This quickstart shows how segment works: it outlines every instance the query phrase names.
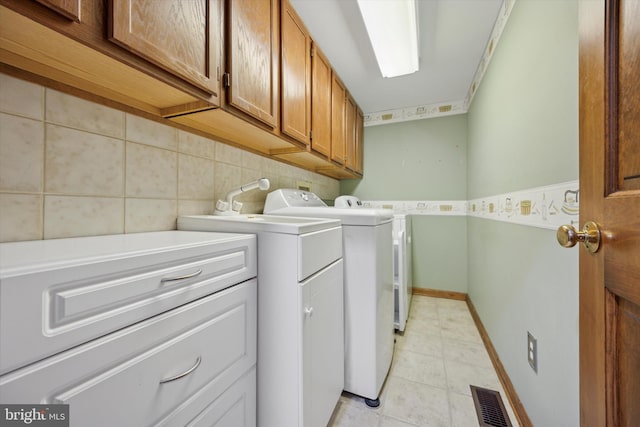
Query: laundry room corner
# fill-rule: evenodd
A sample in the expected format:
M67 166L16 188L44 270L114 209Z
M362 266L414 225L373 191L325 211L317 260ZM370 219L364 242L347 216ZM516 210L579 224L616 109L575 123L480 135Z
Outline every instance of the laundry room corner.
M340 194L351 194L365 201L389 201L396 211L410 210L412 214L413 233L413 282L415 293L425 289L447 292L467 293L467 274L466 221L463 210L467 195L467 119L465 114L424 120L420 120L377 126L365 127L365 150L364 155L366 171L362 180L342 180L340 184Z

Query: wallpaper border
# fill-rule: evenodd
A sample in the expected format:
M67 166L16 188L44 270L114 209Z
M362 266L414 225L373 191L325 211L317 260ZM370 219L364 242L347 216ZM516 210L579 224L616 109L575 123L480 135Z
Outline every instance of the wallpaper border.
M475 73L471 84L464 99L425 105L416 106L376 112L366 112L364 118L364 126L372 126L400 122L467 113L476 92L480 85L510 15L516 0L504 0L499 11L497 18L486 46Z
M364 207L393 209L395 213L413 215L454 216L467 216L553 230L564 224L578 225L579 219L579 180L574 180L561 183L522 190L463 201L459 200L393 200L362 200Z

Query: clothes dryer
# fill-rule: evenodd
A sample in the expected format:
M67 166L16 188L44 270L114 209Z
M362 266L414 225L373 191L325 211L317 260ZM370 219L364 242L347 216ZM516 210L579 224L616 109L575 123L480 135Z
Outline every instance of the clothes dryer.
M393 217L392 235L393 241L393 270L394 292L394 327L401 332L405 330L408 319L413 290L412 269L412 229L411 216L399 213L395 213ZM336 208L360 209L365 206L358 197L349 195L343 195L335 199L334 204Z

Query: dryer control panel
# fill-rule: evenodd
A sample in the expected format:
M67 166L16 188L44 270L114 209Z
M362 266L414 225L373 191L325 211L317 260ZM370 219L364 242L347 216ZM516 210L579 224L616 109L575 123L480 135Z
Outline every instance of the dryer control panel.
M362 208L363 206L362 202L358 197L354 196L347 195L343 195L336 198L334 202L334 206L338 208Z

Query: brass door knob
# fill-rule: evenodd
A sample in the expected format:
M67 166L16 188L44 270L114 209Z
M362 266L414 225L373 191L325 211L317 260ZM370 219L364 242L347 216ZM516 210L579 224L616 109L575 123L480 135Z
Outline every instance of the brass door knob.
M579 242L583 243L588 252L595 253L599 250L601 239L601 233L599 227L595 222L590 221L585 223L583 231L578 231L571 225L563 225L558 228L557 233L557 239L560 245L566 248L574 247Z

